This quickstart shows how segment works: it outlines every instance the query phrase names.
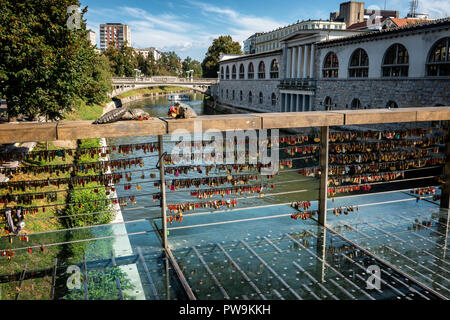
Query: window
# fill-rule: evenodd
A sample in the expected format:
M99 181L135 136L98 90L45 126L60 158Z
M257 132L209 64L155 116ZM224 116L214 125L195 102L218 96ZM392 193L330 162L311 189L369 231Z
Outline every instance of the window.
M337 55L333 52L329 52L326 56L324 61L323 70L323 77L326 78L337 78L338 76L339 64Z
M223 89L221 89L221 97L223 100Z
M264 79L265 77L265 65L263 61L261 61L258 66L258 79Z
M252 93L253 92L249 91L248 100L249 103L252 103Z
M248 67L248 74L247 78L249 79L253 79L254 77L254 70L253 63L250 63Z
M273 61L272 59L270 70L270 78L273 79L278 78L279 76L279 65L277 60L275 58Z
M220 76L222 80L223 78L224 80L224 70L222 65L221 70Z
M242 64L240 64L239 71L239 79L244 79L245 74L244 65Z
M235 90L233 90L232 93L232 100L236 99L235 98Z
M387 105L386 103L386 108L390 109L393 108L398 108L398 106L396 102L392 101L388 101Z
M277 97L276 99L276 94L274 93L272 93L271 98L271 102L272 106L275 106L276 105Z
M430 51L428 59L427 70L427 76L450 76L450 53L449 49L450 43L450 37L447 37L440 40L434 45Z
M327 96L324 101L325 110L331 110L333 106L333 103L331 97Z
M368 77L369 63L369 59L367 54L365 50L361 49L356 49L353 53L350 59L349 73L349 77L353 78L358 77L356 78Z
M228 88L226 91L226 98L227 100L229 96L228 93Z
M227 66L226 69L226 79L228 80L230 75L229 72L229 66Z
M240 101L243 101L243 91L241 90L239 94Z
M361 109L362 107L362 105L359 99L356 98L352 100L351 105L351 109Z
M263 104L263 99L264 101L263 97L263 93L261 92L259 92L259 104Z
M232 79L236 79L236 67L234 64L232 67Z
M382 71L382 77L408 77L409 62L409 58L407 49L403 45L399 44L395 44L390 46L386 52L383 62Z

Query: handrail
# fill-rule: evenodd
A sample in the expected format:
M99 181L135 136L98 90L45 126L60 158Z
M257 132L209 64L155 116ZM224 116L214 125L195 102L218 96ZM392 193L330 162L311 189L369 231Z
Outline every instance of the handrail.
M450 106L443 107L433 107L386 109L344 110L328 111L292 112L239 114L212 115L200 116L190 119L172 119L154 118L143 121L122 121L106 124L92 124L92 121L67 121L40 123L36 122L10 123L0 124L0 144L23 142L67 140L108 137L135 137L150 136L173 133L176 129L184 129L188 132L214 130L218 131L235 130L265 129L333 126L346 125L373 124L450 120Z

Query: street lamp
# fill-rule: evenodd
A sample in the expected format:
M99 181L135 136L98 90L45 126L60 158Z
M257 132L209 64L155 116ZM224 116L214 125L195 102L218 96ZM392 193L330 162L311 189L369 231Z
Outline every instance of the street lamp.
M135 73L136 82L137 80L140 76L141 74L141 70L137 69L134 69Z

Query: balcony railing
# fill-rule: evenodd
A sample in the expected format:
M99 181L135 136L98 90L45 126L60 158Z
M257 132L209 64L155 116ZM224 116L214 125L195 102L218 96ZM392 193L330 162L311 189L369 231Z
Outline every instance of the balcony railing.
M1 195L3 204L12 206L35 195L38 199L59 190L59 184L70 182L85 192L98 192L98 187L84 186L84 179L92 178L108 190L123 187L125 195L109 199L132 215L138 210L157 210L141 219L118 221L110 224L89 224L44 232L0 235L0 283L11 298L29 297L26 290L52 300L73 271L79 273L81 286L68 295L74 299L95 299L100 289L120 300L126 298L124 284L131 285L115 272L121 265L138 283L132 292L143 290L147 299L225 299L244 296L251 299L407 299L449 299L450 291L447 275L450 271L445 256L449 228L450 170L448 159L450 148L448 132L434 122L450 122L450 107L419 108L215 115L200 116L190 119L153 118L141 121L122 121L99 125L88 121L40 123L0 123L0 144L97 138L124 138L98 148L78 148L67 153L62 150L40 150L34 152L36 159L27 159L22 150L16 154L0 153L3 161L19 158L27 160L21 168L1 170L27 173L31 171L53 173L51 178L33 182L14 179L0 184L0 191L11 190ZM202 163L180 165L175 162L173 150L177 135L185 133L192 137L189 147L213 132L217 142L221 134L244 133L242 143L250 145L245 136L271 140L270 150L279 154L280 174L288 174L275 181L273 175L263 176L261 162L251 164L247 153L242 164L233 163L229 167ZM80 161L69 165L40 166L40 161L48 156L58 159L75 155L101 154L104 159L91 164ZM368 290L365 276L370 265L380 267L383 290ZM68 217L55 210L55 216L42 209L50 205L39 204L38 211L46 212L42 217L30 212L25 215L26 224ZM416 187L384 188L386 184L395 184L400 171L414 173L407 180ZM423 185L441 185L437 178L444 180L442 192L434 194ZM383 163L388 173L375 170L373 174L364 174L361 165L370 170ZM347 192L348 187L359 195L338 197L331 194ZM113 182L107 180L110 175L105 168L118 170ZM278 191L279 184L306 183ZM274 144L277 129L298 131L280 135ZM85 175L87 168L102 171L94 176ZM50 188L37 195L38 183ZM136 194L145 183L150 193ZM76 245L85 242L89 256ZM427 176L416 176L419 170L430 170ZM69 173L83 173L77 182ZM364 186L372 186L372 193L364 194ZM390 125L388 129L377 129L372 125ZM302 175L304 179L291 181L292 175ZM85 216L105 213L94 209ZM66 254L71 250L77 254L78 260ZM141 137L132 145L129 137ZM378 155L366 161L357 158ZM233 270L233 279L223 270ZM145 167L133 168L143 163L145 157ZM87 201L70 204L87 205ZM193 196L200 200L184 200ZM447 211L439 214L439 206ZM104 284L99 290L96 281ZM129 156L135 150L141 154Z
M315 91L316 87L316 80L308 79L283 79L285 80L281 80L279 85L278 86L279 89L304 90L311 91Z

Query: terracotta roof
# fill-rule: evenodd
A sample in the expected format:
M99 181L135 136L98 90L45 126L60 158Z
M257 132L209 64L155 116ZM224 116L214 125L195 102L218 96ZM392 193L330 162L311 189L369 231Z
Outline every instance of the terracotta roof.
M409 24L423 23L424 22L432 21L433 20L425 19L421 19L401 18L390 18L397 26L398 27L403 27L408 25Z
M388 29L372 31L347 37L340 38L318 42L316 46L324 46L332 44L342 43L354 41L363 40L369 38L373 38L380 37L391 34L400 33L408 31L423 30L433 28L445 27L450 28L450 18L443 18L445 19L440 19L428 21L412 24L408 24L402 27L397 27Z

